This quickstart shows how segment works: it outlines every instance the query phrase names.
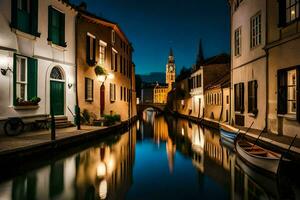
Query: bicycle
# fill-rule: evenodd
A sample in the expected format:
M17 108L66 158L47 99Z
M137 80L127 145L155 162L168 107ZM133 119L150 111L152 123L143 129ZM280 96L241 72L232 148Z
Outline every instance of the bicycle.
M8 119L4 124L4 133L8 136L15 136L21 134L24 130L25 125L22 119L18 117L10 117L12 118L8 118Z

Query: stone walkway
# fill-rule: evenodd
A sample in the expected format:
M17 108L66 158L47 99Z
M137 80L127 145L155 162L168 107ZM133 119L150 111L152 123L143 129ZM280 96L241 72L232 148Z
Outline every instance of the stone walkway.
M265 142L281 148L285 150L287 150L289 147L293 139L293 137L285 136L281 136L274 134L265 132L263 133L262 133L259 139L260 141L264 141ZM295 140L293 145L290 150L295 153L300 154L300 132L299 134ZM259 136L260 132L259 130L251 129L247 132L247 136L257 139ZM222 125L231 129L237 132L238 132L238 128L234 127L231 126L226 124L222 124ZM238 127L242 130L240 132L244 134L246 133L247 129L248 128L242 127ZM206 119L204 120L209 120L207 119Z
M35 145L40 145L48 143L52 142L51 141L51 134L50 129L48 130L43 130L23 133L17 136L11 136L11 137L3 135L0 136L0 156L14 150L22 148L30 148ZM100 130L105 129L105 127L85 126L81 126L81 130L77 130L77 128L75 127L65 128L56 130L56 140L59 140L75 136L82 135L88 133L92 131L96 131Z

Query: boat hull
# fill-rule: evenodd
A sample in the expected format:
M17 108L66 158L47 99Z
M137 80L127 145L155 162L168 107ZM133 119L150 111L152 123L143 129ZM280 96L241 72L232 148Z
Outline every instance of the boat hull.
M220 131L221 139L231 143L234 143L237 137L237 134L235 132L231 132L223 129L221 127Z
M240 146L239 142L240 141L236 142L236 151L240 157L251 164L251 165L263 170L269 172L273 174L277 174L278 167L279 167L280 160L279 156L278 158L268 157L264 157L253 155L250 153L246 151Z

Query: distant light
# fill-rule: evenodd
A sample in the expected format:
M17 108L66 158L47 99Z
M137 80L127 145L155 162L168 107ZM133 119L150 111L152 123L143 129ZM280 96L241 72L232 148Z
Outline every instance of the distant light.
M183 127L181 131L182 135L183 137L184 135L184 129Z

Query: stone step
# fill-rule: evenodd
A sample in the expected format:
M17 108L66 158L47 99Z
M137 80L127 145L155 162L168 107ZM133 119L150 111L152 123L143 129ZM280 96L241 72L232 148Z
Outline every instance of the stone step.
M71 123L66 116L56 116L55 119L55 127L59 129L60 128L65 128L74 126L75 125ZM48 122L51 123L51 118L48 118Z

